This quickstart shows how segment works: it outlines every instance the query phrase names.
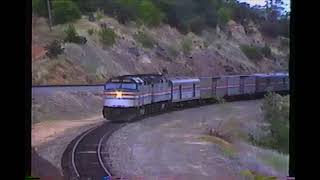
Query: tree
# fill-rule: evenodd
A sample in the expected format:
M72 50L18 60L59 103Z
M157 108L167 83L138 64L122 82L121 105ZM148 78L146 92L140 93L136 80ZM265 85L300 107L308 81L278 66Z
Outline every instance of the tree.
M196 7L195 2L192 0L176 0L175 3L168 13L167 15L168 21L168 23L172 26L176 27L177 29L183 33L185 33L189 32L189 23L192 18L197 14L194 12Z
M222 7L218 10L218 23L223 26L231 19L231 9Z
M188 25L189 23L189 27L190 31L191 31L197 34L200 34L202 30L206 27L205 19L204 18L200 16L197 16L193 18L189 21Z
M163 18L163 15L161 11L149 0L142 0L139 5L138 8L138 17L147 25L152 26L159 25Z
M45 0L32 0L32 10L34 14L35 12L35 15L46 17L48 15L47 11L47 7L46 2Z
M270 21L274 22L274 21L278 20L278 19L281 15L284 8L283 7L283 0L268 0L264 1L266 2L265 6L267 15L267 20Z
M105 2L104 0L73 0L77 5L79 8L81 12L86 14L87 13L93 12L97 10L98 10L99 7L104 7L102 6L106 3Z
M52 3L52 12L55 25L56 24L62 24L68 22L73 21L80 18L81 16L80 11L76 4L73 1L69 0L54 0Z
M114 2L115 4L113 5L115 9L114 12L115 17L123 24L131 20L137 20L138 13L137 11L139 3L139 1L137 0L119 0L117 1L111 1L111 3Z

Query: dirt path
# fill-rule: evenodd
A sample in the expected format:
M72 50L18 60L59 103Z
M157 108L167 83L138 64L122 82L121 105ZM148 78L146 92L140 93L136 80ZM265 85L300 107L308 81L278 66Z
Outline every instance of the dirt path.
M69 143L77 136L83 132L91 128L99 125L105 121L101 116L97 115L90 118L75 120L67 120L47 121L43 121L32 126L32 132L32 171L35 176L42 176L40 177L48 176L52 176L56 177L62 174L61 167L61 159L64 151Z

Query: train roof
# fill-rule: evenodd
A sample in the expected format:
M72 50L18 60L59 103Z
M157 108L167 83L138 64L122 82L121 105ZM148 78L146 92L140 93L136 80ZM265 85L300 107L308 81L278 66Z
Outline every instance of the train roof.
M253 76L264 77L279 76L288 76L288 73L266 73L268 74L261 73L252 74L255 75Z
M179 83L187 83L200 82L200 79L199 78L185 77L179 77L177 78L170 78L169 81L170 81L174 84Z
M163 75L159 74L137 74L135 75L124 75L111 78L109 81L114 82L120 81L123 82L127 82L142 83L150 84L151 83L156 83L166 79Z

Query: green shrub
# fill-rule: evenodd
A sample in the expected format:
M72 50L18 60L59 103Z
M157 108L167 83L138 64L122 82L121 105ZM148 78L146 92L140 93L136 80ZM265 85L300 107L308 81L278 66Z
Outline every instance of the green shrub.
M56 58L58 55L63 53L63 48L61 47L61 43L57 40L56 40L52 42L45 47L45 48L47 51L46 55L50 58Z
M99 33L100 39L100 40L103 44L107 46L111 46L115 43L117 35L115 33L112 29L106 28L102 28Z
M138 33L134 35L134 37L137 41L141 43L144 48L153 48L155 43L155 41L151 36L144 32L138 32Z
M284 153L289 153L289 96L282 97L278 94L269 92L265 97L262 105L262 109L264 113L264 121L269 125L261 129L268 135L259 138L255 138L251 137L251 141L255 144L266 147L274 149Z
M283 21L284 20L280 21L266 21L262 22L262 23L259 29L260 29L261 33L264 35L275 38L278 36L289 37L289 21L287 20Z
M255 180L277 180L278 178L274 176L267 176L259 174L259 173L248 170L244 170L240 172L240 175L246 179Z
M103 13L101 11L97 11L96 14L96 19L99 20L103 18Z
M261 155L259 155L259 159L261 159L264 163L269 165L274 168L274 169L279 171L286 172L289 168L289 155L273 151L269 153L261 153Z
M66 41L64 42L70 42L77 43L79 38L78 32L77 34L75 27L72 24L70 25L66 28L65 33L66 35L64 40Z
M222 97L215 96L214 98L213 96L213 100L217 103L222 104L226 102L224 98Z
M52 12L54 24L62 24L64 23L73 21L80 18L81 16L80 11L76 4L73 1L69 0L55 0L57 1L52 1Z
M271 51L270 47L267 45L265 45L265 46L261 48L261 52L265 57L270 58L272 54Z
M202 30L206 27L205 20L204 18L200 16L197 16L193 18L188 22L189 30L195 33L196 34L200 34Z
M173 46L169 46L167 50L168 50L168 52L171 57L176 58L179 54L178 50Z
M183 53L187 55L190 54L190 53L192 49L192 40L190 38L186 38L182 40L181 44L183 52Z
M91 35L94 33L94 29L88 29L88 34Z
M253 45L253 47L246 45L240 45L240 48L245 55L251 60L256 60L254 61L261 60L263 56L259 48L258 47L254 47Z

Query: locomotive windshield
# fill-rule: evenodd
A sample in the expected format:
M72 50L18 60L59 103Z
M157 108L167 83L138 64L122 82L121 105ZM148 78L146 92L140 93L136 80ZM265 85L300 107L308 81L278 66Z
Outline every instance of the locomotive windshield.
M105 86L106 91L108 89L117 89L121 87L121 83L107 83Z
M122 89L135 90L137 89L137 85L134 83L107 83L105 86L105 90L116 89Z
M130 89L134 90L138 88L137 87L136 84L132 83L122 83L121 86L122 89Z

